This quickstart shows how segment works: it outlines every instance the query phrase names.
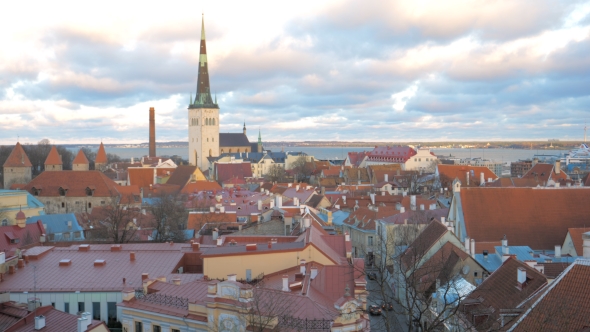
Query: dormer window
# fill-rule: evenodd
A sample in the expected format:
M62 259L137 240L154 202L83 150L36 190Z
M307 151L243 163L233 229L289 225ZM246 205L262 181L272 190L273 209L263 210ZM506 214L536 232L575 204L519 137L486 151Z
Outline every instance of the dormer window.
M59 195L61 196L65 196L67 192L67 190L62 187L60 187L59 190Z
M94 189L89 187L87 187L86 190L86 195L89 196L93 196Z

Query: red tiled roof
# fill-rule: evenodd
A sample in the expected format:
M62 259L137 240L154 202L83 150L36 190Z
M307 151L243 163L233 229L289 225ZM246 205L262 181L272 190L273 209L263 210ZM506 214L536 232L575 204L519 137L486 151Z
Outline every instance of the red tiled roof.
M141 198L141 194L139 186L134 185L130 185L128 186L117 186L117 190L121 196L120 204L141 204L142 202Z
M410 281L414 283L414 287L418 292L423 293L431 289L438 278L441 284L446 284L454 276L453 273L458 263L463 262L470 257L468 254L450 242L446 242L443 246L419 267L413 271Z
M55 146L53 146L50 151L46 159L44 164L47 165L62 165L63 163L61 158L59 155L57 150Z
M588 260L578 260L571 265L561 276L546 287L536 298L526 305L526 311L522 318L515 318L520 320L515 327L513 331L583 331L590 326L590 284L587 279L590 274L590 268Z
M4 251L9 252L11 249L20 248L28 245L40 243L40 236L45 233L42 223L39 221L35 223L26 224L24 228L22 228L16 225L8 226L0 226L0 251ZM12 243L11 241L17 241L16 243Z
M182 189L191 179L192 174L196 171L197 167L188 165L181 165L176 168L166 183L172 185L178 185Z
M369 160L380 161L400 162L404 163L413 156L417 154L415 150L408 146L376 146L374 150L370 152Z
M241 163L216 163L215 166L216 181L223 182L233 177L237 177L242 179L246 177L252 177L252 171L250 162L245 162Z
M40 190L39 197L55 197L60 196L59 188L67 188L66 197L87 197L86 188L94 188L93 197L112 197L118 195L118 185L101 172L97 171L57 171L55 172L43 172L32 180L24 189L35 195L33 188Z
M511 257L505 261L502 265L481 283L463 302L461 310L465 312L469 320L473 323L474 319L470 313L477 313L481 311L489 312L489 317L474 318L477 320L475 326L479 330L489 329L496 330L500 327L498 320L500 316L500 309L514 309L523 301L533 294L547 283L546 277L535 269L516 259ZM525 287L521 289L518 287L517 272L518 268L525 268L527 279Z
M197 181L193 182L187 183L181 191L182 194L186 194L197 193L201 191L212 191L221 190L222 188L217 182L213 181Z
M581 228L568 228L568 230L576 251L577 256L582 256L583 254L583 243L582 234L590 231L590 227L585 227Z
M188 218L187 229L193 229L198 230L206 223L218 223L237 222L237 215L234 213L221 213L220 214L218 210L217 213L209 213L211 212L203 213L189 213Z
M26 319L24 317L7 329L2 329L2 331L9 332L33 332L37 331L35 328L35 321L34 316L37 315L37 316L41 315L45 317L45 327L41 330L44 332L54 332L77 331L78 320L79 316L67 313L57 310L51 306L38 307L35 312L28 313ZM85 331L92 331L97 327L104 324L104 323L94 320L92 322Z
M72 163L75 164L89 164L89 162L82 149L80 149L77 155L74 159Z
M364 151L362 152L348 152L348 157L350 164L356 167L357 167L361 164L365 157L366 157L372 152L368 151Z
M136 185L140 187L148 187L154 184L154 179L155 169L150 167L144 167L146 168L141 167L135 168L130 167L126 170L128 171L129 185Z
M491 171L488 167L483 166L461 165L455 165L439 164L437 165L441 183L446 187L450 186L455 179L456 178L460 180L462 187L466 186L466 173L470 172L469 181L469 186L480 186L480 173L484 173L484 181L488 181L490 177L493 181L499 177Z
M103 143L101 142L95 158L95 163L101 163L106 164L108 161L107 156Z
M379 210L375 211L371 208L363 207L359 207L356 211L352 211L347 218L343 220L344 223L350 226L358 225L354 226L359 229L370 230L375 230L376 226L375 221L379 219L387 218L399 213L395 206L380 206L376 208Z
M555 171L554 164L538 163L530 169L527 173L523 175L522 179L531 178L541 182L541 185L546 185L547 181L551 180L555 181L568 179L569 178L566 173L562 171L558 174Z
M33 167L23 148L21 144L18 141L16 145L12 151L3 165L3 167Z
M505 234L514 246L529 246L534 250L553 249L555 245L563 243L569 228L583 227L588 224L588 215L590 215L590 188L558 188L554 189L536 188L461 188L460 194L466 231L466 235L472 238L477 242L490 242L502 239Z

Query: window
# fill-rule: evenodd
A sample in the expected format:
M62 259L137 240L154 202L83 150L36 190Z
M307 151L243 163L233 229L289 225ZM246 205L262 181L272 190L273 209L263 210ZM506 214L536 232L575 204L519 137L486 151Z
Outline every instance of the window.
M107 306L108 322L116 322L117 318L116 302L107 302Z
M212 142L214 142L214 138L212 138Z
M373 246L373 236L369 236L368 239L368 244L369 246Z
M161 327L157 325L153 325L152 330L154 332L161 332Z
M69 302L65 302L64 305L64 312L69 313L70 309L69 304Z
M171 332L180 332L180 330L178 329L171 329Z
M81 231L76 231L78 232L74 232L74 238L80 238L82 233Z
M92 204L90 201L88 204L88 208L92 208Z
M64 233L63 232L63 236L64 240L69 240L70 238L70 233L68 232Z
M101 309L100 302L93 302L92 305L93 309L92 316L94 320L100 320L101 318L101 312L100 314Z
M53 241L54 239L54 234L48 234L47 237L49 241Z
M474 271L474 277L477 277L478 276L478 272L476 271Z
M78 302L78 312L80 313L85 312L85 303L83 302Z
M62 208L65 208L65 202L62 202L61 205Z
M143 329L142 322L137 322L136 320L135 325L135 332L143 332Z
M52 302L51 305L54 309L55 307L55 302Z
M105 205L105 201L101 201L101 205Z
M8 220L7 219L3 219L2 222L2 226L7 226L8 224Z
M207 142L209 142L209 138L207 138Z

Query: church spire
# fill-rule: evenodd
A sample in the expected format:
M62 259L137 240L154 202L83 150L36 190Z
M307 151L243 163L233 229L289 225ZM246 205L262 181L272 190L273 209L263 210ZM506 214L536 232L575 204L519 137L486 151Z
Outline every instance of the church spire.
M209 80L207 57L206 46L205 29L204 22L204 14L202 20L201 35L200 48L199 63L198 76L197 89L195 99L193 104L189 105L189 108L218 108L218 106L213 100L211 96Z
M246 124L244 120L243 130L243 134L246 135L247 131L246 130Z

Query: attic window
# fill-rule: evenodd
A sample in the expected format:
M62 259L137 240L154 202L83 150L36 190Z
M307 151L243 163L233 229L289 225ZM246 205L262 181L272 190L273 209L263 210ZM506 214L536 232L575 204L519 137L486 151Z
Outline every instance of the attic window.
M3 219L1 225L3 226L7 226L8 224L8 220L7 219Z
M94 189L92 189L88 187L86 189L86 195L89 196L93 196Z
M62 187L60 187L59 190L59 195L61 196L65 196L67 192L67 190Z

